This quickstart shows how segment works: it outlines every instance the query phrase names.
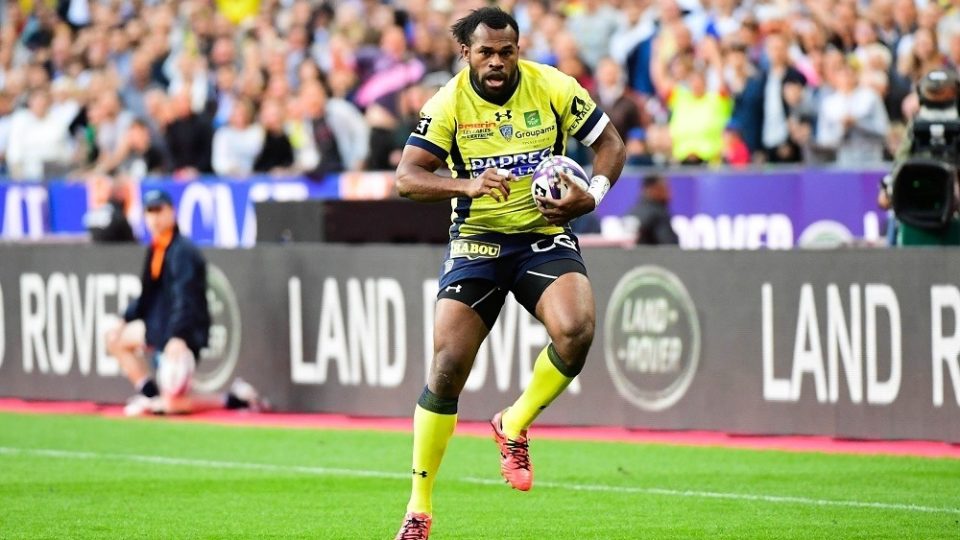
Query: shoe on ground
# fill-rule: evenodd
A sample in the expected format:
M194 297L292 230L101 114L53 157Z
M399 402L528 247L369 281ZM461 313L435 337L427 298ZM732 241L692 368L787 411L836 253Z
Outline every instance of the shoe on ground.
M493 437L499 448L501 457L501 473L505 480L515 489L522 491L528 491L532 488L533 476L533 469L529 454L529 447L526 429L515 439L510 439L502 432L502 411L496 414L490 422L493 430Z
M124 415L132 417L154 414L162 414L163 410L162 400L158 397L150 398L141 394L138 394L128 399L124 408Z
M270 410L270 404L250 383L241 378L237 377L231 384L229 391L234 397L248 403L248 410L256 412L265 412Z
M408 512L405 516L401 527L394 540L428 540L432 521L431 514L423 513Z

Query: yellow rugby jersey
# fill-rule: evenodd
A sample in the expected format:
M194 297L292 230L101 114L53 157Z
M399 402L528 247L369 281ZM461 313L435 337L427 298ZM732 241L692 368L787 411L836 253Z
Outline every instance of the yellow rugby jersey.
M508 201L498 202L488 195L475 199L460 197L451 200L452 210L450 236L454 238L489 232L514 233L533 232L551 234L562 232L564 227L550 225L538 210L531 192L531 176L538 163L553 155L563 155L569 134L588 146L595 141L609 121L584 88L573 78L549 66L521 59L518 64L520 80L511 97L501 106L479 96L471 84L468 67L463 69L425 104L420 114L420 121L406 143L422 148L445 160L456 178L467 179L475 178L488 168L507 168L519 179L512 183Z

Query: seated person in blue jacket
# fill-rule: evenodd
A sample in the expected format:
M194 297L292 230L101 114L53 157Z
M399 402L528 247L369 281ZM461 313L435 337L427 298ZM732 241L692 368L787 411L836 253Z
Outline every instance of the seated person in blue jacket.
M176 214L170 194L160 190L152 190L144 195L145 223L151 238L144 264L141 295L128 306L121 323L107 334L107 346L138 393L128 400L124 412L131 416L153 413L184 413L213 408L262 408L262 402L254 388L241 379L236 379L223 397L201 396L190 393L191 381L201 349L206 346L211 319L206 298L207 276L206 262L201 253L188 239L180 235L176 222Z

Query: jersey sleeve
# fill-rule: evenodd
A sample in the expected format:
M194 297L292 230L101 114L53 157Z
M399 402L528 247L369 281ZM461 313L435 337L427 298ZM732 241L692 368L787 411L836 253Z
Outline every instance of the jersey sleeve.
M455 132L455 119L452 113L452 104L449 99L450 93L444 87L426 102L421 111L418 122L408 139L406 144L424 149L433 154L442 161L446 160L452 145Z
M551 100L555 108L560 113L562 130L569 134L585 145L590 146L594 143L609 122L609 118L597 105L586 90L573 77L554 70L549 86L553 93Z

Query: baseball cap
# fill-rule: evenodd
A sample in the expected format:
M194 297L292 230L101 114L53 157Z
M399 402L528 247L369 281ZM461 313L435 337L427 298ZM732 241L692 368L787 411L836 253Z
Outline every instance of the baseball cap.
M143 201L144 208L148 209L154 209L166 205L173 207L173 202L171 196L165 191L158 189L148 191L144 196Z

